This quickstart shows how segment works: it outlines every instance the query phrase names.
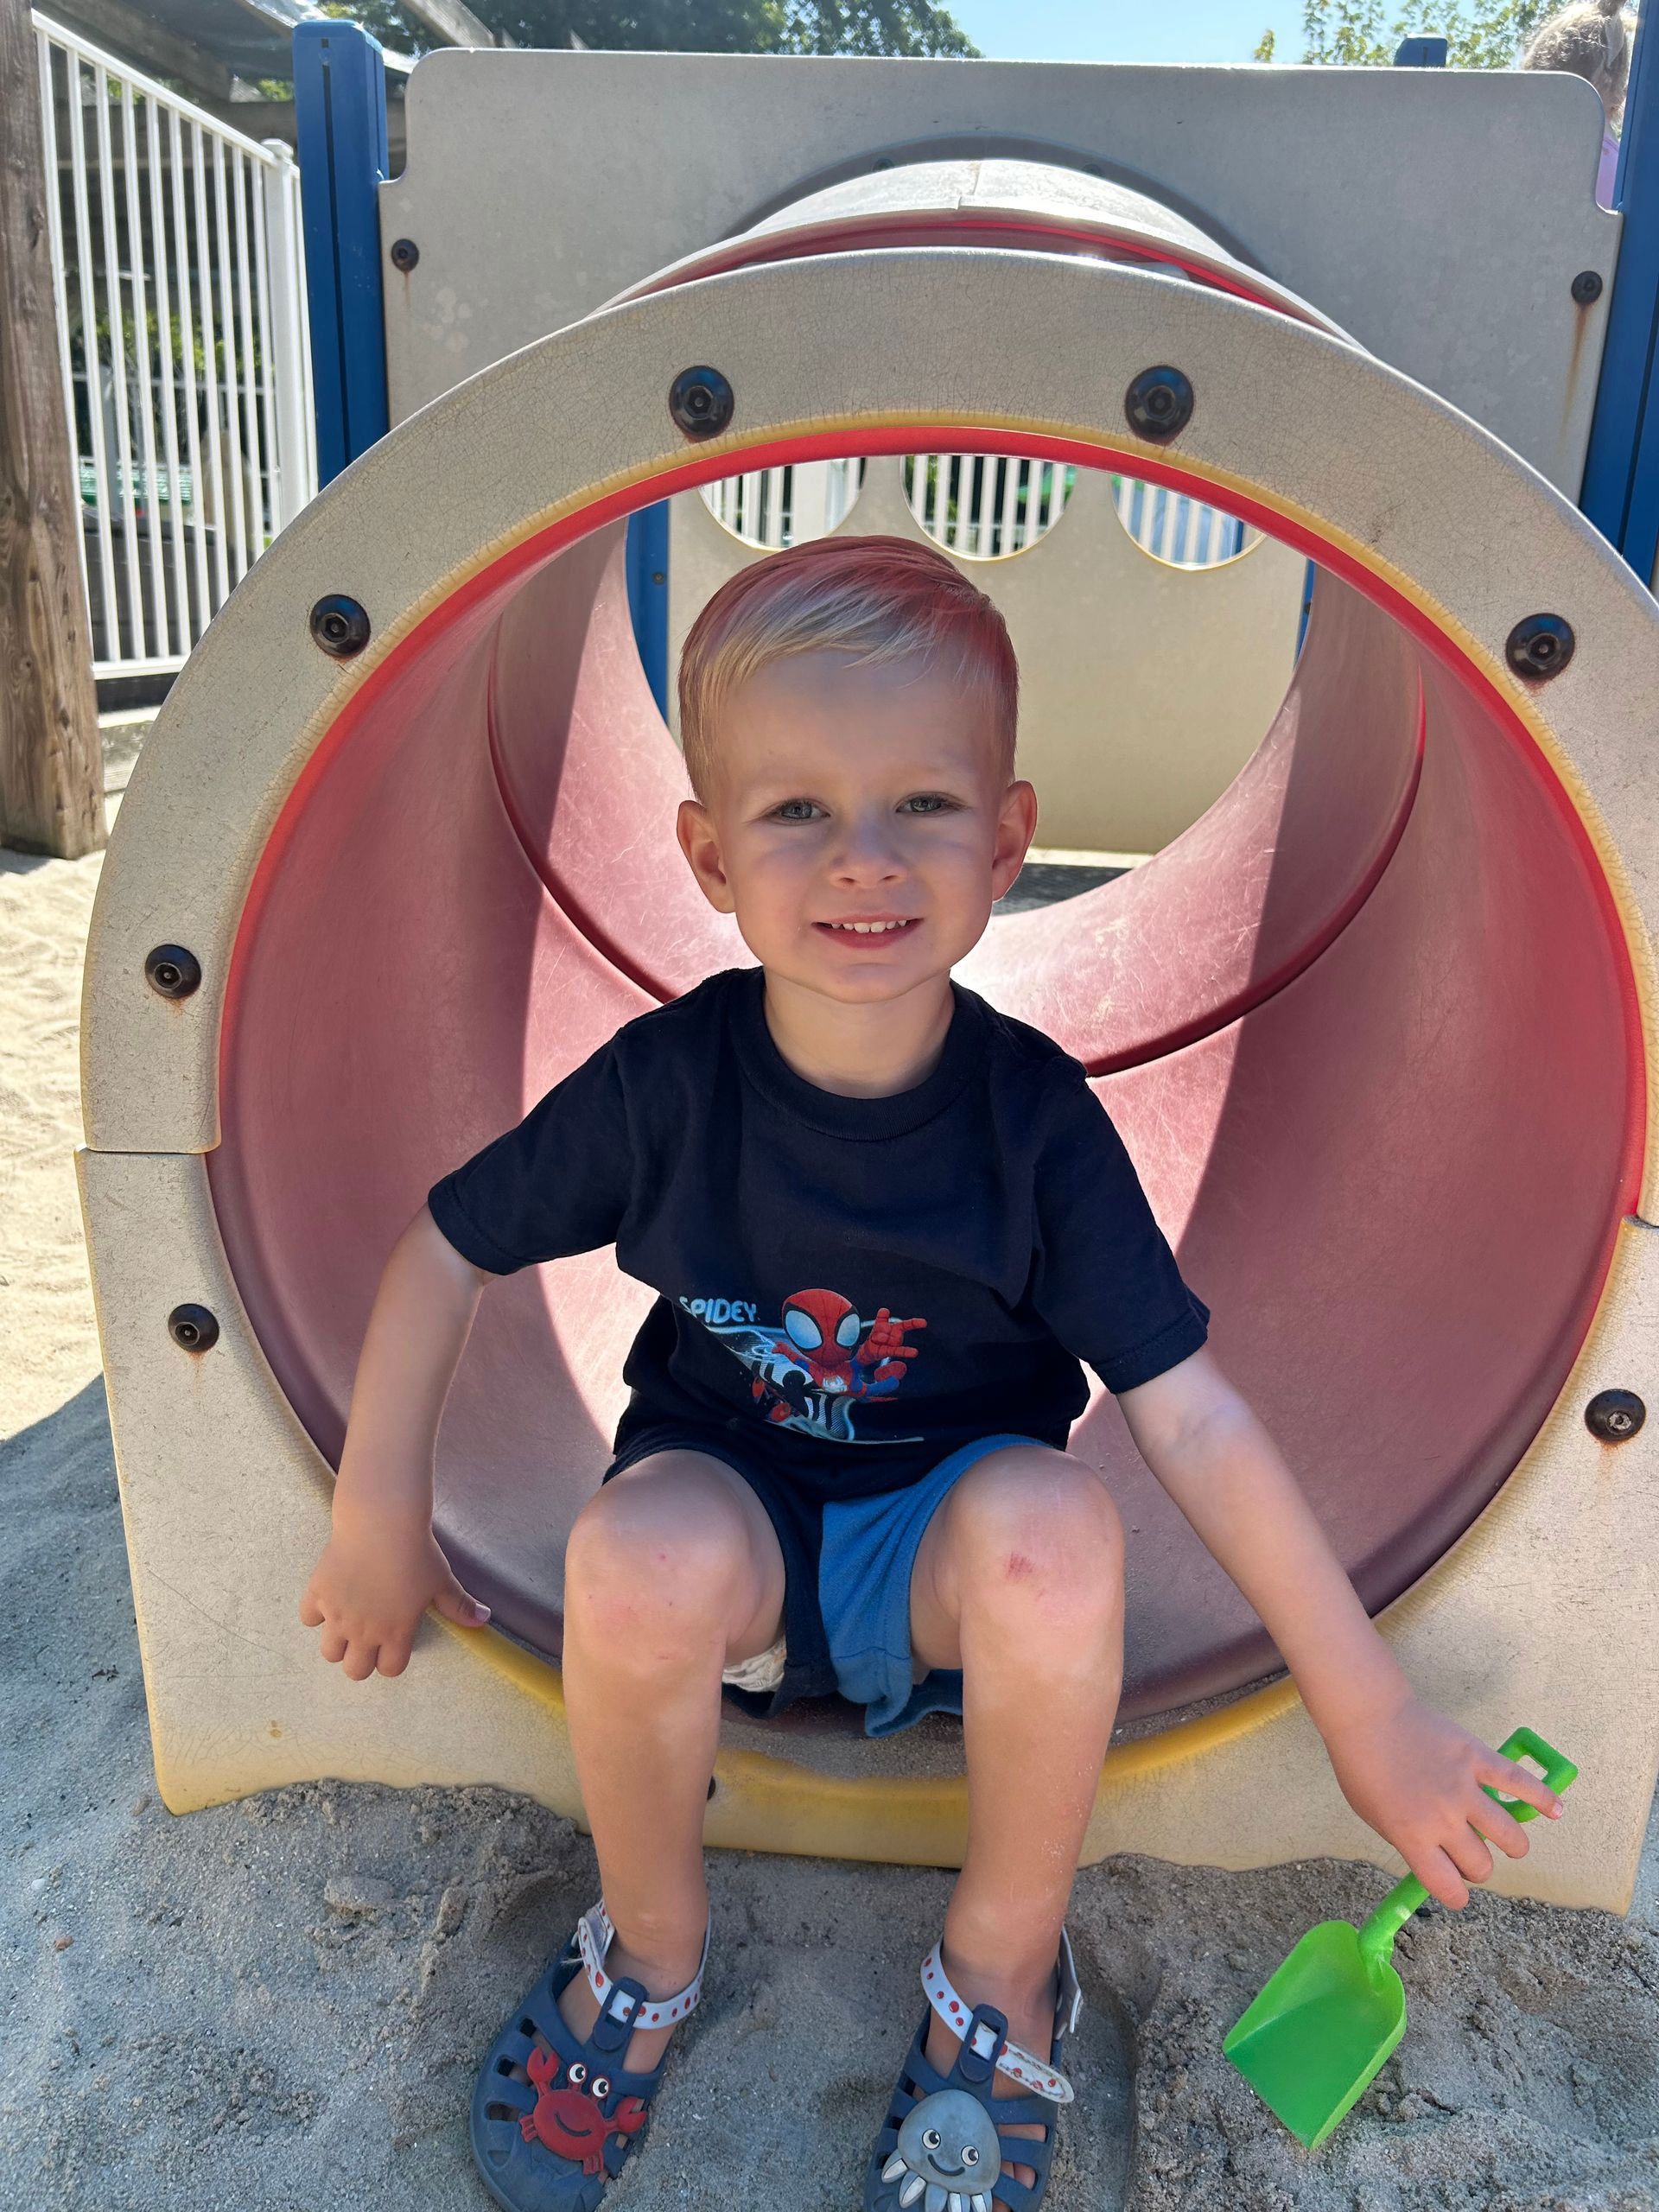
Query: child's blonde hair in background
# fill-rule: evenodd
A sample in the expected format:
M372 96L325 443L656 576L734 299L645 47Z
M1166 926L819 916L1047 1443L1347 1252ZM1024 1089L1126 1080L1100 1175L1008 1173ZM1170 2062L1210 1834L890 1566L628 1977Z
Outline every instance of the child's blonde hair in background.
M1540 26L1528 43L1521 61L1523 68L1561 71L1580 75L1591 83L1601 96L1608 121L1618 121L1624 102L1631 57L1632 22L1620 0L1584 0L1561 10Z
M683 647L678 679L681 738L690 780L699 798L706 798L714 779L719 717L724 703L743 682L782 658L817 650L851 653L859 665L915 658L952 676L989 703L1004 782L1012 779L1017 725L1018 670L1005 623L997 607L938 550L896 537L874 536L816 539L755 562L715 592L696 619Z

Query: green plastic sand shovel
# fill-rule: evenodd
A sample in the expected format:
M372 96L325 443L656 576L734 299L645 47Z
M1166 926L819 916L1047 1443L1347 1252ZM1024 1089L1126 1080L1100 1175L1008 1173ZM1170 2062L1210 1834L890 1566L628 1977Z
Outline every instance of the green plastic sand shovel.
M1422 1883L1411 1876L1400 1882L1358 1929L1341 1920L1322 1923L1302 1938L1224 2040L1224 2053L1292 2133L1310 2150L1318 2147L1338 2125L1396 2047L1408 2024L1404 1987L1390 1961L1397 1931L1428 1898ZM1549 1788L1560 1794L1575 1779L1579 1769L1528 1728L1520 1727L1500 1747L1506 1758L1529 1758L1541 1766ZM1522 1822L1536 1818L1536 1808L1490 1789L1486 1791Z

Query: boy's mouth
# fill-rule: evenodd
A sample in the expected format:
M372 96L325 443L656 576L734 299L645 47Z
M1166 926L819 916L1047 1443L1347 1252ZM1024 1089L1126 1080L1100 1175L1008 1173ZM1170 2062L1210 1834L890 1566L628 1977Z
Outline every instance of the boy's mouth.
M892 942L909 933L921 923L918 917L872 917L813 924L814 928L843 942Z

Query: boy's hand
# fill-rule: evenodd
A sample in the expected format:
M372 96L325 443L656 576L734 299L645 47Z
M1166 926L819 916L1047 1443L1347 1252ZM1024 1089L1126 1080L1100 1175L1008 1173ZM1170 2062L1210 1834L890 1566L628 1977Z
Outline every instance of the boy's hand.
M1411 1871L1434 1898L1459 1910L1468 1903L1469 1885L1487 1880L1494 1866L1489 1843L1516 1859L1529 1850L1525 1830L1509 1812L1485 1795L1482 1784L1490 1784L1556 1819L1562 1809L1560 1799L1534 1771L1497 1753L1460 1726L1412 1698L1382 1714L1327 1733L1326 1746L1344 1795L1354 1810L1401 1853Z
M391 1678L404 1671L420 1617L429 1605L455 1624L477 1628L488 1619L488 1608L474 1601L456 1580L424 1515L404 1520L385 1515L358 1528L334 1530L300 1602L299 1615L304 1626L322 1629L321 1656L331 1663L342 1662L347 1678L362 1681L376 1672Z

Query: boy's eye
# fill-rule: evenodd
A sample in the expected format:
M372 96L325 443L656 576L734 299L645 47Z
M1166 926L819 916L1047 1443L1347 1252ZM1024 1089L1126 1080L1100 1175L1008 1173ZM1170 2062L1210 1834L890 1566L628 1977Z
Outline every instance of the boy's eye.
M944 793L922 793L913 795L902 803L902 810L917 814L935 814L956 810L957 802Z
M810 821L821 810L814 802L798 798L785 802L772 810L772 818L785 822L802 823Z

